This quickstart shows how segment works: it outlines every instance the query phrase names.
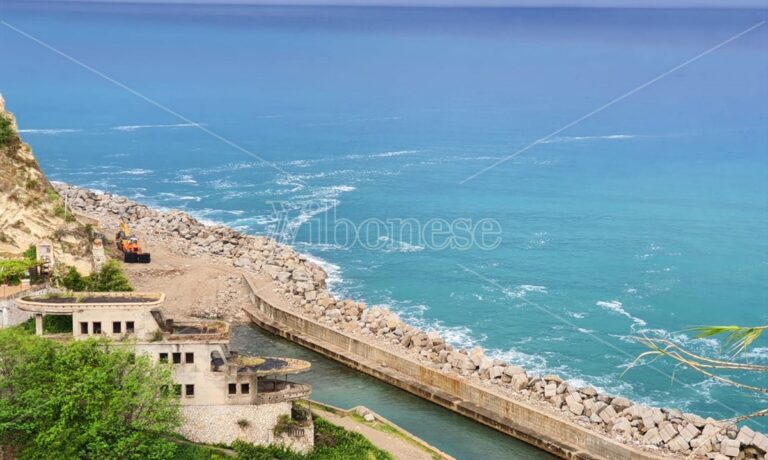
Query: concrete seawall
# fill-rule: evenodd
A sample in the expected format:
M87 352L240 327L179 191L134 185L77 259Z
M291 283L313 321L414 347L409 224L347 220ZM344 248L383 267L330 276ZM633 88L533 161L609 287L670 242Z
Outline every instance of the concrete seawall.
M360 337L335 330L292 312L284 300L274 293L272 281L245 276L252 304L243 309L255 324L269 331L409 392L563 458L572 459L657 459L662 457L636 449L562 419L557 418L523 402L513 400L485 388L481 388L455 376L426 366L407 357L398 355Z

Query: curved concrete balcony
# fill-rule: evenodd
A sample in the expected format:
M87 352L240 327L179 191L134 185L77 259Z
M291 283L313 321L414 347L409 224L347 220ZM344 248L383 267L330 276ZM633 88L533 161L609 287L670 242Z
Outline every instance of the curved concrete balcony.
M260 380L258 383L258 391L256 397L256 404L265 404L283 402L309 398L311 394L311 386L309 385L286 381L279 380Z
M16 300L16 304L21 310L39 313L64 314L87 310L132 309L151 309L157 307L164 301L165 297L163 293L117 292L79 292L75 293L62 293L23 297Z
M238 356L234 359L234 363L237 367L237 373L241 374L261 376L268 376L291 375L305 372L309 370L311 366L309 362L302 360L290 358Z

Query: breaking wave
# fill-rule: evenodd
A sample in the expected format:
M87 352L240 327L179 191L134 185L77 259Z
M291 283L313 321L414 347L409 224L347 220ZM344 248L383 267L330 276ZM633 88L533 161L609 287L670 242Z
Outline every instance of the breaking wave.
M612 134L610 135L584 136L568 136L554 137L541 142L539 143L546 144L563 143L598 140L626 140L638 137L637 135L627 134Z
M111 130L130 132L145 129L170 128L181 128L196 127L203 126L202 124L194 123L180 123L176 124L166 124L144 125L123 125L112 127Z
M20 133L31 134L54 135L79 132L83 130L79 129L51 128L53 129L19 129L18 132Z
M644 326L648 324L645 321L639 318L633 316L625 310L624 310L622 302L615 300L611 300L609 301L597 301L596 305L604 309L615 312L632 320L635 324L639 326Z

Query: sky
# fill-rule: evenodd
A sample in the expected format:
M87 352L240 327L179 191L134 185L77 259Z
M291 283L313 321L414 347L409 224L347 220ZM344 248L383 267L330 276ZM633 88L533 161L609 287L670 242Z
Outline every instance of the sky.
M695 8L704 7L727 8L768 8L768 0L78 0L82 1L93 1L109 3L150 3L235 4L274 5L332 5L377 6L456 6L535 7L648 7ZM54 0L58 1L71 1L69 0Z

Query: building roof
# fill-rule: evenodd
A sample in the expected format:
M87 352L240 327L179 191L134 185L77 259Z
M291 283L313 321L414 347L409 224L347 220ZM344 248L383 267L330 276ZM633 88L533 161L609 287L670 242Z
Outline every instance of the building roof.
M21 309L27 311L50 313L70 313L76 310L95 309L155 308L165 300L164 293L120 292L66 292L23 297L17 300L17 306Z

